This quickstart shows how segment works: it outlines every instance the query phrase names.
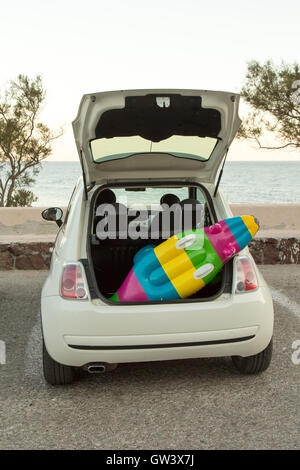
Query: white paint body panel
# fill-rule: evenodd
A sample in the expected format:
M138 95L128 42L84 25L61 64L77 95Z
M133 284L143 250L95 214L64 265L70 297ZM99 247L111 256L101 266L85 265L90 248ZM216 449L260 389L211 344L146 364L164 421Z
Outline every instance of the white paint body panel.
M87 226L91 194L88 201L84 201L82 180L80 180L75 191L67 225L59 231L53 255L49 274L42 291L41 307L42 325L46 347L51 357L60 363L73 366L81 366L90 362L131 362L238 355L247 356L261 352L268 345L273 333L273 305L269 289L257 268L259 286L256 291L240 294L223 294L213 301L134 305L108 304L99 299L93 300L66 300L60 297L59 290L60 280L64 263L87 258L86 248ZM68 344L91 346L134 346L201 342L225 340L253 335L256 337L247 341L197 346L135 349L81 350L70 348ZM220 192L214 200L215 209L219 220L233 216L224 198ZM247 248L240 253L250 256ZM213 193L213 185L207 185L208 190Z

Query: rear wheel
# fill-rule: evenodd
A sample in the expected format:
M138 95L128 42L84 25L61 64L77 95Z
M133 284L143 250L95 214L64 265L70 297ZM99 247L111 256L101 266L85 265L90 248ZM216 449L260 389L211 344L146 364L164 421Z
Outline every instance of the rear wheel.
M246 374L257 374L266 370L269 366L271 361L272 355L272 348L273 350L272 342L272 338L269 344L262 352L255 355L246 357L236 356L232 356L232 361L235 366L241 373Z
M43 341L43 370L45 379L49 384L54 385L64 385L71 384L74 378L74 368L69 366L63 365L57 362L50 357Z

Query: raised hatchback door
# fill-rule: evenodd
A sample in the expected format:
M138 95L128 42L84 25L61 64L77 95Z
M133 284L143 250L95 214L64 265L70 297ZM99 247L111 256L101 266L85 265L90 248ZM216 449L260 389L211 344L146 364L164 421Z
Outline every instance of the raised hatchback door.
M224 92L191 90L129 90L83 95L77 116L73 123L73 129L87 184L98 183L104 180L137 179L188 178L192 177L204 182L213 182L221 162L239 127L241 122L238 116L239 95Z

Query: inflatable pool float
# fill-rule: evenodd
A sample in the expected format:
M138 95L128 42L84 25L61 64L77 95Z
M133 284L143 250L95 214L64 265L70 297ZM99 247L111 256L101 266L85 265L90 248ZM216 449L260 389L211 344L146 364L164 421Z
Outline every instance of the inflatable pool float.
M135 254L133 267L119 289L109 300L120 302L140 302L181 299L191 296L213 280L216 275L227 262L240 251L247 246L259 229L259 224L255 216L242 216L229 218L219 222L214 225L200 229L190 230L173 236L158 246L148 245L144 247Z

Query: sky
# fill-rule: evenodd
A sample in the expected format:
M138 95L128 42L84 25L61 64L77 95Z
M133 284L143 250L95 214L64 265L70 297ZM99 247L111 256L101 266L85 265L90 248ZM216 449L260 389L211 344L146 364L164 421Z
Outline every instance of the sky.
M25 0L0 0L0 49L1 55L0 90L5 88L10 80L14 79L21 73L32 77L41 73L47 92L47 96L42 116L44 122L54 129L64 126L64 135L55 142L50 160L78 160L70 122L75 118L82 95L86 93L122 89L151 88L186 88L219 90L239 92L245 77L248 61L253 59L263 62L271 58L275 63L300 61L299 34L300 0L246 0L216 0L209 2L201 0L122 0ZM300 159L299 153L288 151L261 151L249 142L234 141L228 159L263 160ZM243 119L245 108L242 104L240 114Z

